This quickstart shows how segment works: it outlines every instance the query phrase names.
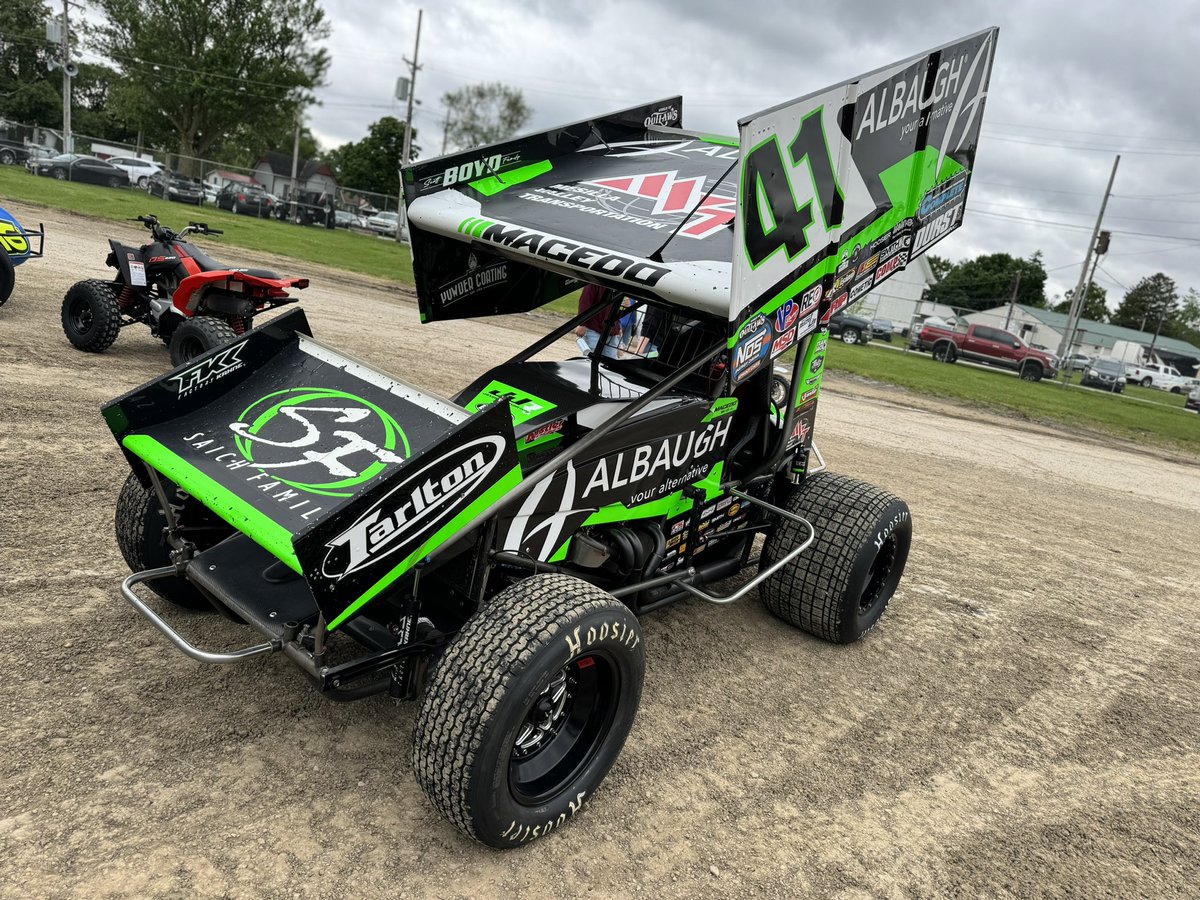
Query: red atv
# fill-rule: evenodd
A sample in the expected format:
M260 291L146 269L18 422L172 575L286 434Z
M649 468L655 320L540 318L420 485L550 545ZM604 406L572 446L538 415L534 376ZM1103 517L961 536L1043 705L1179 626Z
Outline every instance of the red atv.
M182 240L189 234L219 235L223 232L194 221L177 234L150 215L136 217L152 232L153 242L136 249L109 239L111 250L106 263L119 271L114 281L90 279L74 284L65 295L61 316L63 329L73 346L86 352L102 352L115 341L121 328L141 321L169 346L172 364L177 366L206 351L236 338L251 327L254 315L297 300L287 290L307 288L309 279L284 278L264 269L236 269L212 259L195 246Z

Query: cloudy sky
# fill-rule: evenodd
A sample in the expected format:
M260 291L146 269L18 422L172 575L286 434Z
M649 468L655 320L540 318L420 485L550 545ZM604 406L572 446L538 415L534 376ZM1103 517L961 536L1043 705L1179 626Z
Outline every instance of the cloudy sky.
M535 112L528 130L538 130L666 95L683 94L686 127L734 135L738 118L992 25L1001 29L965 226L938 246L938 253L957 259L997 250L1024 256L1042 250L1052 297L1075 284L1115 154L1122 156L1104 225L1113 232L1111 250L1096 276L1113 306L1138 279L1162 270L1184 289L1200 286L1200 8L1191 0L1161 0L1155 4L1013 0L1005 4L917 0L902 4L873 0L799 3L794 0L454 0L365 3L360 0L322 0L332 22L331 69L308 123L325 147L360 138L374 119L404 111L392 98L395 82L412 50L418 9L424 5L415 125L424 157L441 150L444 93L467 84L498 80L521 89Z

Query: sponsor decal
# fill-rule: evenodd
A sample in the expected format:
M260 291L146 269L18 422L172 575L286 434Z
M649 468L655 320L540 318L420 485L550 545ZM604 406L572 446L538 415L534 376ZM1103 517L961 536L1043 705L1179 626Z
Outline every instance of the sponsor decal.
M504 168L521 160L521 152L511 152L506 154L496 154L476 160L449 167L439 174L424 178L421 183L423 188L440 186L448 188L457 183L467 182L498 173Z
M447 307L460 299L473 295L507 281L507 261L499 260L480 266L476 253L470 253L467 262L468 270L466 274L438 288L438 299L443 307Z
M836 314L848 304L849 300L849 293L843 292L833 298L828 309L825 314L821 319L821 323L827 323L832 316Z
M851 288L848 300L852 302L865 294L874 286L874 277L873 275L857 283Z
M677 534L666 541L666 547L669 549L676 547L680 543L683 538L683 534Z
M733 362L733 376L735 381L739 382L750 376L760 368L771 350L771 332L769 328L764 327L751 332L748 337L744 337L735 348Z
M805 391L800 400L803 402L813 399L817 396L818 391L817 387L809 390Z
M962 200L955 205L947 209L927 224L923 225L917 232L914 238L914 245L912 251L914 257L950 232L960 223L964 205Z
M938 209L962 196L966 190L968 182L968 173L961 172L953 178L929 190L922 199L918 208L917 215L922 220L928 220L932 213Z
M4 252L14 257L23 256L28 253L30 248L28 241L24 236L15 221L4 217L0 214L0 252Z
M796 335L797 339L801 338L815 330L818 324L818 311L814 310L802 319L798 324L796 330Z
M819 304L824 292L822 283L818 282L804 292L801 296L801 307L806 310L810 307Z
M774 359L788 350L795 343L797 331L793 328L775 339L771 346L770 358Z
M146 261L151 265L155 264L171 262L177 262L179 258L176 256L169 256L162 255L151 257Z
M671 126L676 124L680 119L680 112L678 108L674 106L664 106L654 111L644 119L644 126L648 128L660 126Z
M566 420L564 417L536 428L525 436L524 441L526 445L531 444L547 436L561 432L565 426Z
M932 80L928 79L926 66L922 66L909 77L904 76L883 84L869 94L865 100L859 99L857 108L863 111L855 132L854 140L860 139L864 133L873 134L907 118L915 117L937 105L954 100L966 81L969 58L966 53L950 60L941 62Z
M168 379L167 383L175 386L179 399L187 396L193 392L208 385L237 370L243 368L244 364L240 356L245 347L245 342L239 342L223 349L214 356Z
M815 420L816 402L809 402L797 408L793 429L786 445L786 450L790 451L799 446L810 446Z
M717 510L723 510L727 508L733 503L733 496L724 496L716 505Z
M911 234L904 234L892 241L880 254L880 258L881 262L891 259L892 257L911 246L912 240Z
M514 425L519 425L555 408L555 404L516 388L498 381L492 381L464 407L469 412L474 412L494 402L505 401L509 403Z
M672 525L671 530L671 535L677 535L684 531L687 525L686 519L681 519Z
M864 261L858 268L856 277L861 278L874 269L879 260L879 254L874 254Z
M814 348L814 353L822 353L827 350L828 342L827 338L821 338L816 344Z
M623 280L637 285L654 287L671 269L647 261L595 247L578 243L520 227L494 223L485 228L479 236L483 240L553 262L589 270L605 277Z
M665 140L659 139L619 142L610 142L585 149L581 152L599 152L611 158L649 157L672 157L686 159L696 155L700 155L732 162L740 158L740 148L712 144L695 139Z
M719 196L715 193L707 197L706 176L680 178L677 169L631 176L582 182L582 184L649 201L647 215L653 217L673 217L688 216L687 223L679 232L680 236L697 239L706 238L718 232L732 221L736 213L736 198Z
M328 551L321 567L323 576L336 581L404 551L411 551L440 524L446 521L481 493L492 482L489 477L500 461L506 444L501 436L486 436L468 442L435 459L425 463L407 476L344 531L326 543Z
M823 355L816 355L809 364L809 370L811 374L817 374L822 370L825 358Z
M710 504L704 508L701 512L701 517L707 517L712 515L715 510L715 504Z
M796 323L800 314L800 306L792 300L789 299L776 311L774 319L774 331L778 334L782 334L793 327Z
M673 492L679 487L697 480L707 473L709 465L695 466L701 459L724 448L732 425L733 417L726 417L707 424L704 428L621 451L614 456L599 458L580 496L585 501L595 494L608 494L619 488L627 488L632 492L631 503L641 504ZM667 477L670 471L684 471L683 476Z
M856 274L856 269L850 268L837 276L834 280L832 285L832 289L835 293L842 290L847 287L854 278Z
M382 473L389 465L402 463L407 455L407 439L391 415L374 404L352 394L329 389L293 388L264 396L247 407L237 421L229 424L241 465L260 470L259 478L268 473L281 484L303 491L349 497L352 489Z
M727 511L727 516L731 518L736 517L741 510L741 503L735 503L731 505Z
M880 266L875 274L875 284L879 284L886 278L895 271L900 268L904 260L903 256L894 256L888 261Z

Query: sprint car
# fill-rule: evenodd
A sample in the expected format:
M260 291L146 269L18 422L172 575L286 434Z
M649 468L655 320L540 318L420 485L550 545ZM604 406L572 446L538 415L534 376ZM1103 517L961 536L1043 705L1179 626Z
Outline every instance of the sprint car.
M997 32L991 29L740 121L736 139L683 130L681 98L672 98L406 168L402 173L421 318L427 322L528 311L588 284L595 303L449 398L439 397L316 341L301 310L293 310L107 404L103 413L132 469L117 501L116 540L133 573L122 583L122 595L186 655L213 664L280 652L333 700L351 700L382 692L419 703L413 739L414 775L433 806L466 835L497 848L517 846L556 831L591 802L631 730L642 690L646 645L638 619L680 599L728 605L755 592L774 615L821 639L846 645L875 626L897 589L911 545L912 521L905 502L883 489L825 470L812 439L832 315L959 226L973 164ZM201 649L202 622L177 609L217 612L245 625L257 640L237 650ZM590 326L597 345L558 361L532 361ZM152 604L140 584L168 602Z
M43 255L44 241L44 228L40 224L37 232L25 230L11 213L0 206L0 306L4 305L10 297L15 287L15 268L31 258L39 258ZM37 241L37 250L31 242L35 237Z

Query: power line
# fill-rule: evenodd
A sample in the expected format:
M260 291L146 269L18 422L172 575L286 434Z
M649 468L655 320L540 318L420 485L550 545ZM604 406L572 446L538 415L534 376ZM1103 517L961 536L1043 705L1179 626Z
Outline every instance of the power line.
M1095 146L1079 144L1072 144L1024 139L984 130L982 134L992 140L1025 145L1047 147L1068 150L1092 151L1110 153L1117 152L1124 154L1185 158L1195 158L1200 157L1200 150L1192 152L1184 151L1177 152L1142 149L1128 149L1123 147L1105 146Z
M1157 218L1121 215L1113 215L1108 218L1153 222L1169 224L1200 225L1200 220L1189 221L1172 218ZM1038 212L1050 212L1072 215L1091 216L1090 212L1070 210L1058 208L1038 208ZM981 203L990 206L996 206L1008 208L1030 209L1029 205L1017 204L1008 204L987 200L977 200L976 204Z
M990 212L986 210L976 210L977 214L990 217L1029 222L1048 227L1056 227L1087 231L1091 230L1090 226L1073 223L1057 222L1007 214ZM1124 230L1111 230L1111 233L1135 237L1155 238L1196 243L1200 243L1200 237L1172 235Z

